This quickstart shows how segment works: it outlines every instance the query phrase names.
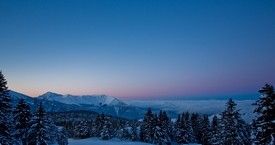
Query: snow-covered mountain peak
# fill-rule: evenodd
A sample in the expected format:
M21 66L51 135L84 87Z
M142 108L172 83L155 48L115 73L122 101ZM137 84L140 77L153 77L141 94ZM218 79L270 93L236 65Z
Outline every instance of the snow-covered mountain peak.
M125 103L114 97L105 95L84 95L80 96L67 94L68 95L63 95L51 92L48 92L38 97L40 99L48 100L53 101L59 102L67 104L86 104L98 106L107 105L113 105L111 106L120 105L126 105Z
M37 97L40 99L44 99L52 101L54 101L59 98L63 96L60 94L55 93L48 91L50 92L47 92L43 94L40 96Z
M49 91L45 93L40 96L50 96L48 97L53 96L61 96L63 95L52 92Z

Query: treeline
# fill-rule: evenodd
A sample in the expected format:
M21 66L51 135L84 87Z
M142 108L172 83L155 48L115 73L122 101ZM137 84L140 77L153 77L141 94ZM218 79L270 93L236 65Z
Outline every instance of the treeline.
M88 115L86 119L83 115L82 119L75 118L75 115L70 112L63 112L62 114L58 113L54 115L56 117L60 119L54 123L59 126L63 126L66 130L69 138L76 138L80 139L92 137L101 137L101 139L106 140L110 139L114 137L122 139L124 138L123 132L124 131L122 130L127 128L127 126L131 126L135 123L137 123L137 121L133 120L127 120L122 118L114 117L109 115L101 114L97 114L97 116L92 119ZM71 117L76 119L74 120L61 119L62 117L60 116L73 116ZM80 111L76 111L82 114L90 113L86 111L83 111L85 112ZM63 115L66 114L68 115Z
M247 124L241 119L240 114L236 109L236 105L232 99L227 102L225 111L221 113L220 119L215 115L211 122L209 120L209 116L205 115L200 115L196 113L191 114L187 112L180 114L175 122L171 122L166 115L166 113L161 111L158 115L153 114L151 110L149 109L141 125L140 138L144 142L162 145L168 145L172 142L176 142L180 144L197 143L205 145L210 145L215 144L219 145L226 144L243 145L247 145L251 144L250 137L250 129L248 124Z
M93 120L99 113L93 111L79 110L70 110L72 111L56 112L50 112L49 111L48 116L51 117L54 122L63 122L67 121L68 122L73 121L71 122L76 121L89 120Z

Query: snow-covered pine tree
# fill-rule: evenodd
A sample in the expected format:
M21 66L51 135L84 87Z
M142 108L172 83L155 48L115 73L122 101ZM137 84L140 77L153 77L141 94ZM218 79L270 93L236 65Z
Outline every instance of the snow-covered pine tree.
M179 113L177 119L174 124L173 129L174 134L173 135L173 139L178 142L180 139L181 137L182 139L181 129L180 131L180 126L181 118Z
M89 126L88 121L82 120L83 121L79 121L75 122L74 129L74 137L80 138L82 139L90 137Z
M104 121L105 115L103 114L99 115L98 114L94 122L93 123L93 127L92 132L93 136L98 137L100 137L100 134L102 130L104 125Z
M194 134L195 138L195 142L198 143L202 143L202 131L201 133L202 127L202 120L199 114L195 113L192 113L191 116L191 124Z
M63 121L65 122L59 125L62 126L66 129L67 134L69 138L73 138L74 136L74 125L73 121L72 121L66 120L68 121Z
M205 115L203 116L202 127L202 131L201 129L202 135L202 144L205 145L211 145L210 139L211 139L210 123L207 115Z
M32 117L31 124L32 124L28 135L28 142L29 144L40 145L45 145L54 143L56 140L57 135L58 131L56 126L53 123L46 115L46 112L41 102L40 104L39 104L34 116Z
M153 126L152 133L153 134L152 141L151 143L156 144L162 144L166 142L165 133L163 129L162 131L161 125L161 121L160 121L158 116L156 115L154 115L154 118L152 126Z
M120 120L115 124L113 125L116 125L116 131L114 131L114 135L116 135L113 137L116 137L122 140L123 140L123 130L125 127L126 125L127 127L127 123L124 121Z
M141 140L148 143L152 142L153 134L152 135L153 125L154 115L151 110L150 108L149 108L145 116L141 125L140 136Z
M192 143L196 142L195 136L193 130L191 123L190 115L189 112L186 112L184 116L185 116L184 119L185 119L186 131L187 134L186 135L188 139L189 144L190 143Z
M246 125L245 123L241 117L241 115L239 112L239 110L236 110L236 106L237 104L231 99L227 102L226 106L226 110L225 111L221 113L221 144L232 145L248 145L251 143L245 138L242 137L245 136L249 136L249 132L246 131L248 130L243 130L243 127L244 129Z
M138 140L137 131L137 123L138 122L134 121L131 126L131 128L130 137L131 141L137 141Z
M236 106L235 102L231 99L227 102L226 106L226 110L221 114L221 143L224 144L232 145L236 144L240 144L240 141L236 138L238 137L237 132L237 126L234 120L234 117L236 113Z
M109 129L111 129L111 125L110 118L109 117L105 117L104 120L104 124L100 134L101 139L104 140L110 140L108 139L112 138L111 130Z
M251 137L251 126L245 122L242 118L238 118L237 125L238 131L238 135L241 140L242 144L245 145L251 145L252 142Z
M110 123L110 134L112 139L115 135L116 137L117 128L119 128L115 125L117 125L117 121L115 121L115 119L110 115L108 116ZM128 131L129 133L129 130Z
M89 137L93 137L93 120L89 120L88 122L87 120L88 128L88 133Z
M127 123L121 130L121 140L129 140L131 136L130 137L129 127Z
M28 141L27 140L28 135L28 131L31 125L30 121L32 116L29 105L26 103L24 99L20 99L14 111L13 112L14 119L15 125L15 137L20 143L21 141L22 145L27 145Z
M129 140L131 136L130 135L129 131L129 127L127 127L123 129L122 138L124 140Z
M175 127L175 138L178 143L183 144L189 143L189 142L186 129L185 114L183 113L181 117L179 114L176 122L175 125L174 129Z
M168 144L171 142L171 136L172 132L171 131L170 120L167 115L165 111L162 112L161 110L159 114L160 127L162 130L164 134L165 139L165 143Z
M162 128L166 130L168 128L169 120L169 119L166 114L164 110L164 113L161 109L158 116L158 119L160 122Z
M211 124L211 137L210 141L212 145L220 145L220 131L219 120L217 116L214 116Z
M181 118L180 127L183 138L181 139L179 143L189 143L189 137L187 133L186 119L185 121L186 117L185 119L185 114L183 111Z
M57 136L57 141L58 145L68 145L69 144L68 141L68 136L66 130L63 128L61 128L58 133Z
M174 137L174 131L173 133L174 130L175 122L170 119L172 118L169 118L169 122L168 131L168 135L170 138L170 142L175 140ZM168 144L170 144L169 142Z
M254 111L257 115L255 121L254 119L252 125L253 129L253 135L254 135L253 139L255 144L265 144L274 145L275 143L275 98L274 89L272 85L267 84L258 91L262 94L258 101L254 104L256 107Z
M16 141L12 135L14 130L13 129L14 127L12 121L13 120L12 113L11 99L8 92L7 82L4 76L0 70L0 144L4 144L11 145L16 144Z

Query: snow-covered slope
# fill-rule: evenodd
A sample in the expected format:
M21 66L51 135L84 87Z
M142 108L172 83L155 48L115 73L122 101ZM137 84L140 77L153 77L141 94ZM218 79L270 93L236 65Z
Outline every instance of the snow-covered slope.
M69 144L70 145L153 145L151 144L140 142L123 141L122 141L118 139L114 139L103 141L105 140L101 140L98 138L93 137L93 138L82 139L74 140L75 139L70 139L68 140Z
M108 105L112 106L121 105L126 105L125 103L121 101L116 98L110 96L102 95L85 95L81 96L67 95L63 95L50 92L48 92L38 97L38 99L48 100L50 101L54 101L66 104L74 104L78 105L83 104L87 104L97 106Z
M16 106L16 105L21 98L25 100L28 104L33 104L35 99L31 97L15 91L9 90L9 94L11 98L12 102L12 106Z
M142 118L143 117L146 110L142 108L129 105L120 100L116 98L104 95L86 95L82 96L66 95L57 94L57 93L48 92L38 97L37 98L38 101L43 102L43 104L47 104L46 106L46 110L50 112L70 111L71 110L79 110L94 111L98 113L102 113L114 116L130 119Z
M27 101L32 100L32 98L31 97L18 92L11 90L9 90L9 95L11 96L12 100L18 100L22 98Z
M81 139L68 139L69 145L154 145L152 144L151 144L143 142L139 142L125 141L120 140L115 138L110 140L101 140L100 138L96 137L91 137L93 138ZM174 143L170 144L173 145L179 145L179 144L174 142ZM187 144L190 145L201 145L199 144Z

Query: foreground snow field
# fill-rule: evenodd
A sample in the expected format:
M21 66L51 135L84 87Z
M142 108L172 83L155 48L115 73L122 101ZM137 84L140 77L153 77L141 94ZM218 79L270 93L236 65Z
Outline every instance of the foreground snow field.
M69 145L153 145L151 144L146 143L138 142L122 141L118 139L113 139L104 141L94 137L94 138L81 139L77 140L72 139L68 139L69 143Z
M140 142L123 141L122 141L118 139L113 139L104 141L99 138L93 137L94 138L80 139L76 139L78 140L72 139L68 139L69 145L153 145L151 144ZM188 144L191 145L200 145L198 144ZM171 145L175 145L177 144L173 144Z

